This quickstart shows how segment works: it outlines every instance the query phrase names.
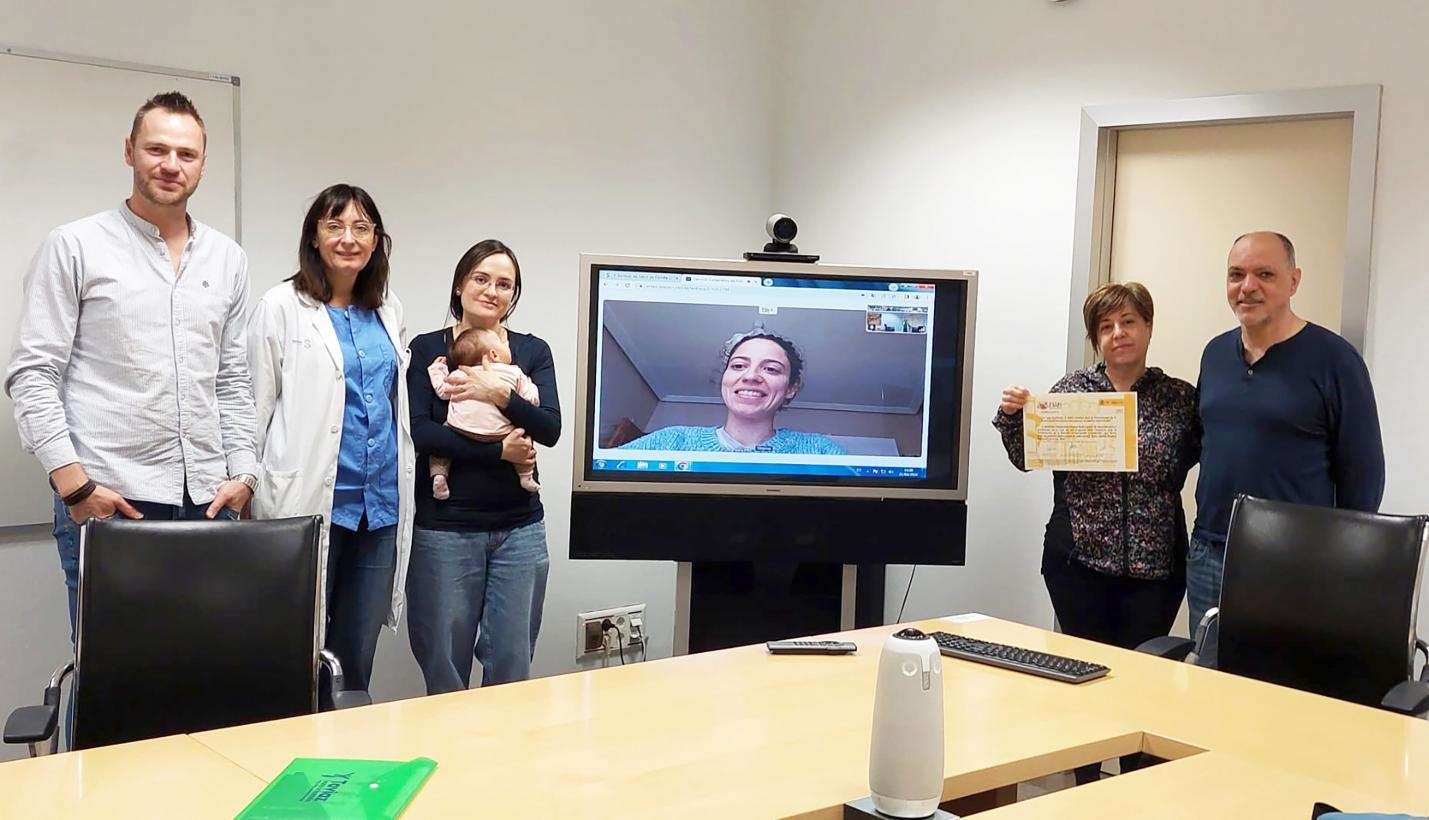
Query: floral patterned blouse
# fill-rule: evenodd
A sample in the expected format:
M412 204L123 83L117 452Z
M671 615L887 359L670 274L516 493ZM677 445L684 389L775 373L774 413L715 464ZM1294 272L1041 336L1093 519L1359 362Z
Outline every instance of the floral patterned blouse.
M1054 504L1044 543L1044 562L1064 556L1107 575L1156 580L1170 578L1185 554L1187 531L1180 493L1190 468L1199 460L1200 438L1194 386L1150 367L1131 388L1138 394L1138 473L1054 471ZM1069 373L1051 388L1051 393L1115 392L1103 364ZM1022 411L1009 416L999 410L993 421L1013 465L1024 470Z

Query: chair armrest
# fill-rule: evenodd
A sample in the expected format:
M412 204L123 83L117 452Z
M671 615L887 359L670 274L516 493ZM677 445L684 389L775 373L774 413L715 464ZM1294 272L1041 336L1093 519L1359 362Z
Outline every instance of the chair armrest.
M1212 607L1206 611L1192 636L1194 643L1194 650L1198 656L1202 654L1205 642L1209 634L1210 627L1219 617L1219 607Z
M1422 639L1416 638L1415 645L1416 650L1423 652L1425 656L1425 663L1421 670L1421 673L1418 679L1429 684L1429 643Z
M50 739L56 731L58 714L58 704L29 706L18 708L11 712L5 723L3 735L4 742L8 744L34 744Z
M42 741L52 739L57 742L56 732L61 695L61 688L65 677L73 671L73 663L66 663L55 670L44 691L41 705L17 708L9 715L4 726L3 739L5 743L29 743L32 757L38 752L34 746Z
M335 710L345 709L371 705L372 701L367 690L347 689L344 684L344 678L340 660L330 651L324 648L320 653L320 662L328 667L330 680L330 691L332 703Z
M1382 708L1409 716L1424 717L1429 716L1429 683L1416 680L1405 680L1395 685L1380 702Z
M372 705L372 701L368 692L364 690L334 690L332 694L333 706L335 710L339 710Z
M1194 649L1195 643L1188 639L1171 636L1161 636L1147 641L1136 647L1136 651L1174 660L1181 661Z

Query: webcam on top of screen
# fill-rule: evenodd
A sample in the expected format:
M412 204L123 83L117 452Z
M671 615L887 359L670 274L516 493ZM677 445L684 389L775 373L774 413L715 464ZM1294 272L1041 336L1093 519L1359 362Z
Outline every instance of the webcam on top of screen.
M797 246L792 241L797 233L797 225L794 219L786 214L777 213L770 216L766 222L766 232L772 241L765 244L762 251L748 251L743 254L744 259L751 261L764 261L814 263L820 259L818 255L800 253Z

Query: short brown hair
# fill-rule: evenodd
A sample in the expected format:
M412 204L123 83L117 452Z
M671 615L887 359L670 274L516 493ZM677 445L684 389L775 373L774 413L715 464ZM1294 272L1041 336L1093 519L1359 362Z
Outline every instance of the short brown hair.
M148 112L157 109L162 109L171 113L190 116L197 122L204 135L204 141L206 146L206 126L195 105L187 96L177 90L154 95L143 104L136 113L131 128L130 139L131 143L136 139L143 119Z
M1088 340L1095 346L1097 342L1097 329L1102 319L1109 314L1129 305L1135 311L1149 324L1153 322L1154 307L1150 293L1144 285L1136 282L1104 284L1088 295L1082 307Z

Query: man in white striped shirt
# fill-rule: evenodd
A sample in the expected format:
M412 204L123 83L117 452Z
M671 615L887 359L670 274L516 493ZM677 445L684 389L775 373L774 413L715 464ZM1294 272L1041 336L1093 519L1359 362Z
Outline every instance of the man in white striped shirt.
M20 439L49 472L55 494L55 534L68 589L72 630L74 625L78 566L78 523L94 517L181 519L236 517L255 487L254 411L244 346L244 319L249 291L246 256L233 240L188 216L186 203L199 184L205 162L206 132L192 101L176 91L154 97L138 110L124 149L125 163L133 168L133 193L120 207L54 229L39 248L26 275L19 328L4 387L13 400Z

